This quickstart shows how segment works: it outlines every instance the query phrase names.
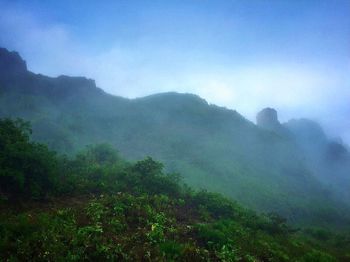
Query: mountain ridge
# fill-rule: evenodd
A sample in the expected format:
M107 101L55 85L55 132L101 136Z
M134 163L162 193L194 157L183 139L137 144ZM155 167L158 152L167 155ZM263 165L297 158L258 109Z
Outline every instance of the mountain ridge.
M266 212L275 211L296 223L313 223L326 224L333 220L343 223L341 218L348 207L327 186L327 180L321 180L314 174L314 170L300 153L300 146L290 137L271 130L266 130L247 120L236 111L209 104L203 99L193 94L182 94L171 92L132 99L115 96L106 93L88 78L63 76L52 78L30 72L20 75L3 77L6 73L0 71L0 117L20 117L32 122L34 140L47 143L52 148L60 152L73 154L90 144L109 143L132 161L149 155L164 162L168 171L184 174L186 183L197 188L202 188L223 193L258 211ZM329 217L329 212L323 212L322 206L335 213Z

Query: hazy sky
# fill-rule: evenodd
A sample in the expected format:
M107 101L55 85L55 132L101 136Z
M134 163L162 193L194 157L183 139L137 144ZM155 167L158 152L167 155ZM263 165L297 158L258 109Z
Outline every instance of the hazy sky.
M283 121L293 117L307 117L319 120L332 135L339 134L350 144L350 0L315 1L311 0L228 0L224 1L216 0L161 0L68 1L0 0L0 46L19 51L32 71L53 76L62 74L81 75L95 79L98 86L110 93L128 97L138 97L158 92L173 91L196 93L211 103L237 110L249 119L254 120L256 111L266 106L275 107Z

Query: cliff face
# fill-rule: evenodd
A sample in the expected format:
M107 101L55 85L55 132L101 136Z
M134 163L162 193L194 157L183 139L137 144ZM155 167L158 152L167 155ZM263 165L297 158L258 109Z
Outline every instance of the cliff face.
M263 129L274 132L275 133L286 137L290 137L290 134L287 128L286 128L279 122L278 118L278 114L276 110L272 108L265 108L258 113L256 119L257 126Z
M270 130L274 130L275 128L279 128L281 125L279 121L278 120L277 112L275 109L271 108L265 108L258 113L256 118L257 120L257 125L263 128Z

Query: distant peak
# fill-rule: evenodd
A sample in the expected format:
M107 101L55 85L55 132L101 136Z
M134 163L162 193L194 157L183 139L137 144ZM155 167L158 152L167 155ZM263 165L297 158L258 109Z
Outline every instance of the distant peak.
M21 57L18 53L13 51L11 52L5 48L0 48L0 75L15 75L28 72L27 71L27 67L26 63Z

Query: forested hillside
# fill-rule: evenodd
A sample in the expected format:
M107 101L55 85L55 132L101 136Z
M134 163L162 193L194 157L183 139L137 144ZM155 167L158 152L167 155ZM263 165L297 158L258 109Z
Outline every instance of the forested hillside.
M19 120L1 119L0 125L0 261L177 261L347 261L350 257L349 251L350 245L348 233L337 234L321 229L297 229L289 226L283 218L273 213L259 215L218 194L205 191L195 191L183 184L178 175L164 172L163 165L149 157L136 162L127 162L108 145L100 145L88 148L73 157L62 156L51 151L43 144L30 141L30 124Z
M159 94L137 99L127 99L107 94L96 86L93 80L80 77L61 76L54 78L28 72L26 64L17 53L0 48L0 117L19 117L31 121L33 129L33 140L45 143L51 149L73 156L88 145L108 143L128 159L135 160L150 156L164 163L166 172L180 173L186 183L195 188L202 188L221 193L256 211L267 212L275 212L287 218L290 223L331 227L347 227L349 219L349 203L333 182L333 187L328 186L330 179L321 179L309 157L294 136L287 135L265 127L257 126L235 111L209 104L204 100L195 95L172 93Z

